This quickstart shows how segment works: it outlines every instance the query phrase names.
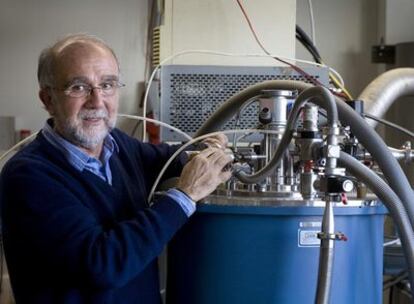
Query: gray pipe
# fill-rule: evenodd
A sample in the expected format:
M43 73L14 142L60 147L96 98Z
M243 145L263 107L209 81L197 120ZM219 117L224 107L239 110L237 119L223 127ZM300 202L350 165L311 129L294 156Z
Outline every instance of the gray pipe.
M249 175L243 172L235 172L236 177L241 181L248 184L252 184L260 182L272 173L279 163L292 138L295 125L301 109L306 102L311 101L318 104L322 104L327 111L328 123L331 128L337 128L338 122L338 115L335 101L331 93L326 88L320 87L309 87L300 94L296 100L288 118L286 129L278 146L271 160L263 168L253 175ZM328 144L335 144L336 142L334 135L330 134L328 137ZM329 157L327 163L331 164L331 167L334 167L336 162ZM214 116L218 111L212 115ZM200 130L196 133L199 134Z
M375 193L388 209L398 229L409 272L411 286L414 286L414 233L411 227L410 221L406 211L400 199L390 187L377 175L368 168L351 156L343 152L340 152L339 164L343 165L351 174L363 182ZM414 304L414 296L412 300Z
M298 90L299 92L314 86L301 82L282 80L277 80L275 81L265 81L249 87L234 95L222 104L219 109L214 112L204 123L195 134L195 137L216 131L221 129L227 121L228 121L237 113L238 109L242 107L246 101L261 94L263 90Z
M393 157L391 153L379 135L354 110L337 97L336 102L340 119L344 125L349 125L352 131L362 144L372 155L378 164L393 189L401 200L404 207L407 213L411 226L414 227L414 195L407 179L399 164ZM202 126L197 132L197 136L218 130L230 119L234 116L240 106L247 100L259 94L262 90L269 89L274 89L297 90L301 92L311 87L311 85L302 82L294 81L267 81L250 87L232 97L221 106ZM399 220L399 213L393 214L394 220Z
M316 296L315 303L320 304L328 304L329 302L332 279L332 275L333 269L335 240L328 238L322 238L321 241L319 261L318 274L318 279ZM328 195L326 199L326 204L323 217L321 230L323 233L333 235L335 232L334 221L334 217L332 203Z
M401 199L409 217L412 227L414 227L414 195L411 186L406 177L399 164L394 158L381 138L365 121L365 120L350 107L340 99L336 98L337 107L340 120L345 125L349 125L352 131L364 147L369 151L380 167L391 187ZM260 94L262 90L271 89L297 90L301 92L313 86L304 82L294 81L282 81L274 80L260 83L250 87L233 96L228 100L222 104L220 108L200 127L196 134L198 136L215 131L220 130L223 125L234 116L239 107L243 105L244 101Z
M381 138L372 127L368 126L365 120L350 107L339 99L337 99L338 110L341 122L345 125L349 125L353 133L361 143L371 154L378 164L390 186L401 200L408 215L412 227L414 227L414 195L411 186L400 165L389 150L387 146Z
M400 97L410 95L414 95L414 68L398 68L385 72L371 82L357 98L364 101L364 107L366 112L377 117L382 117L393 103ZM373 127L376 127L377 122L371 119L368 123Z

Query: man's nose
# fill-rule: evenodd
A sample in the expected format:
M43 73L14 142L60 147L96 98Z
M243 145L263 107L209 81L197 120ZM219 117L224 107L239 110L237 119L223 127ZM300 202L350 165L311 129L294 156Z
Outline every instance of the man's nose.
M102 93L102 89L99 87L92 87L91 90L90 94L88 96L88 104L94 107L98 107L102 105L103 105L104 99L104 97Z

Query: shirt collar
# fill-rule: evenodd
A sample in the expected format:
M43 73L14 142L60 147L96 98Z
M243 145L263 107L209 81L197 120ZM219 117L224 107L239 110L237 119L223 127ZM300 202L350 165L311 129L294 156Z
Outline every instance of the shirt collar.
M70 164L71 164L80 171L84 171L82 170L91 163L98 162L102 165L107 163L114 152L119 153L119 147L112 135L108 133L104 140L101 155L99 160L92 157L64 138L52 128L53 123L53 119L46 120L46 122L42 130L42 133L48 142L61 151Z

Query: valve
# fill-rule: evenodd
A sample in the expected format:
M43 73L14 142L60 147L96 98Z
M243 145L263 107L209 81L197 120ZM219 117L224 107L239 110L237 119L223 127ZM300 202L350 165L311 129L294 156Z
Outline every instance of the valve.
M341 193L346 192L351 192L354 188L354 186L353 181L344 176L336 176L330 175L332 176L326 176L322 178L321 179L319 183L319 190L326 193L333 194Z

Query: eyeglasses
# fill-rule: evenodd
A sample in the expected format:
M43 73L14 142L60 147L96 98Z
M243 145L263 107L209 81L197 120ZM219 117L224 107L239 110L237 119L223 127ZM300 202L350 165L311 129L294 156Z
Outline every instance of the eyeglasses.
M70 85L64 89L52 88L54 89L63 91L65 95L74 98L83 98L89 96L94 89L100 90L102 95L107 97L109 96L113 96L119 88L126 86L118 81L109 81L101 83L97 86L92 86L88 84L84 83L77 83Z

